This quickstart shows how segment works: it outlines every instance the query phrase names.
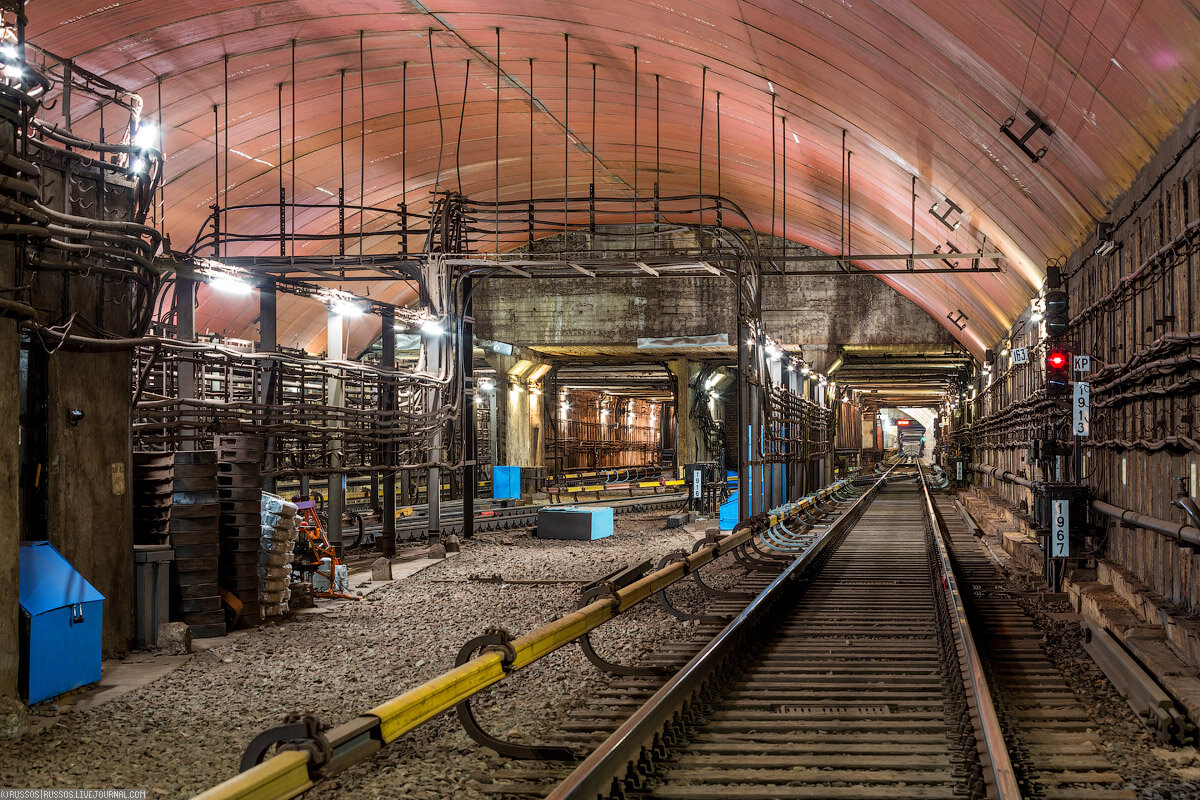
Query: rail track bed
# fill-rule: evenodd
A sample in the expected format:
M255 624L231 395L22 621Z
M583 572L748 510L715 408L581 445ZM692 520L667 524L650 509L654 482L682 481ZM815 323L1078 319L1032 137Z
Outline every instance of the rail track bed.
M1037 629L1014 595L1007 592L1004 577L981 543L973 536L949 497L936 497L935 502L949 537L957 571L972 589L968 598L975 635L986 644L984 660L997 708L1024 796L1057 800L1127 800L1135 797L1096 746L1097 737L1094 723L1043 649L1044 634Z
M944 664L937 631L920 493L912 485L885 489L804 590L793 607L781 612L779 623L742 670L678 754L664 763L649 797L724 800L728 798L919 798L954 797L966 779L956 721L943 688Z
M659 652L649 664L678 672L673 676L623 676L571 714L559 737L589 757L580 765L561 762L516 762L496 772L485 790L499 797L592 798L605 795L664 800L871 798L898 800L981 797L1118 800L1136 797L1097 747L1099 732L1042 649L1042 636L1013 597L1001 590L1003 577L946 498L937 500L941 528L934 528L923 489L918 482L898 480L880 489L857 521L830 533L828 546L801 572L778 565L750 573L738 590L750 593L795 577L791 591L765 610L757 628L717 661L708 678L695 677L714 642L730 634L723 621L742 612L747 600L728 596L714 600L691 637ZM964 661L964 640L953 631L969 609L979 643L968 646L983 657ZM941 572L952 553L965 601ZM943 531L946 550L937 549L936 530ZM992 720L992 739L982 718Z

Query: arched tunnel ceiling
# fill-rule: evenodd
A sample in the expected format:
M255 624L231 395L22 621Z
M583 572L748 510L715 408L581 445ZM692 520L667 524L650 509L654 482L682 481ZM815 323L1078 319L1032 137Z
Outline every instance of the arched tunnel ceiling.
M1176 0L917 0L675 0L672 4L623 0L447 0L425 6L415 0L174 1L29 0L28 40L143 94L149 117L162 118L166 164L165 224L177 248L192 241L215 198L214 137L229 142L228 175L220 178L229 203L275 202L280 164L298 202L329 202L345 175L346 197L376 206L426 207L440 170L440 186L484 199L561 195L565 185L572 194L586 195L595 153L598 192L631 192L634 172L634 46L637 50L638 184L644 193L658 179L664 194L684 194L717 188L747 211L756 226L833 253L839 252L842 134L852 152L852 241L855 252L908 252L911 178L917 176L916 248L1001 249L1003 274L880 277L925 308L976 354L993 341L1026 305L1049 257L1065 255L1079 243L1200 94L1200 25L1194 5ZM288 297L281 302L280 344L321 349L325 310L314 300ZM253 337L256 303L204 294L198 325ZM1030 108L1054 126L1045 157L1035 165L999 131L1008 116L1023 133ZM781 189L772 197L772 87L775 91L777 156L786 144L787 220ZM951 232L926 211L947 196L964 209L959 229ZM242 231L277 231L278 213L270 208L238 218ZM296 220L310 230L336 231L336 214L315 211ZM350 346L364 346L378 331L378 320L356 322ZM704 167L698 166L702 69L706 69ZM501 65L498 192L495 153L496 60ZM384 300L406 300L405 287L378 285L371 292ZM367 252L394 251L396 240L366 239ZM231 254L277 253L275 244L245 245ZM360 76L365 100L365 154L360 156ZM97 116L76 108L79 129L98 128ZM721 163L717 169L716 93L721 97ZM278 147L278 92L283 83L283 148ZM655 74L660 77L661 132L655 126ZM969 318L962 332L945 320L959 309ZM570 35L569 86L564 77L564 33ZM530 187L530 107L535 153ZM230 102L225 126L224 94L227 69ZM332 252L315 243L296 252ZM597 86L593 121L592 63ZM294 39L296 87L291 86ZM430 64L430 35L438 92Z

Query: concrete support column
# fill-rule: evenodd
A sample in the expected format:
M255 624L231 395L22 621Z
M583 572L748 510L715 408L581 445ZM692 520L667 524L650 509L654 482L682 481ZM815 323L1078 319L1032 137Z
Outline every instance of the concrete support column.
M677 478L684 478L684 464L700 461L705 454L698 438L698 426L693 414L695 400L690 385L698 368L686 359L673 359L668 365L673 377L677 399L675 433Z
M381 516L382 528L377 544L379 551L389 558L395 555L397 502L396 493L396 473L393 469L384 467L382 478ZM382 313L382 343L381 366L386 370L396 369L396 339L394 310L389 307ZM387 380L382 384L380 398L380 410L386 415L396 410L396 387L391 381ZM389 465L393 462L396 449L394 442L381 447L381 460ZM388 416L388 423L393 422L392 418Z
M328 500L327 507L328 527L326 533L331 545L335 548L340 559L344 551L342 532L342 517L345 505L346 478L344 473L336 472L342 466L342 458L341 453L342 441L335 436L330 439L329 448L329 466L335 472L331 472L328 481ZM327 359L333 361L341 361L346 359L344 327L346 322L344 316L330 309L327 319ZM338 408L344 404L344 385L340 378L332 377L328 381L328 394L330 407Z
M509 356L490 353L486 355L487 360L497 373L494 400L499 407L497 415L503 422L505 433L504 454L496 456L495 464L535 468L545 466L545 438L543 434L543 402L553 403L556 399L536 396L521 381L510 377L509 370L521 359L532 361L534 366L526 371L526 375L537 366L548 363L523 350L520 354Z

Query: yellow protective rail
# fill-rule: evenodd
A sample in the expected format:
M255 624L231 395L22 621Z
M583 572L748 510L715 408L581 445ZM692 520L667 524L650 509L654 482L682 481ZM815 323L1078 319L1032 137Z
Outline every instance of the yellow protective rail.
M404 693L323 734L323 741L305 749L281 749L268 759L197 795L195 800L286 800L307 791L319 780L365 758L417 726L500 681L511 672L527 666L555 650L566 645L695 570L749 541L753 536L811 507L848 487L850 481L842 480L803 500L785 505L774 514L757 516L739 524L731 534L653 572L603 598L512 640L510 654L487 650L467 662Z

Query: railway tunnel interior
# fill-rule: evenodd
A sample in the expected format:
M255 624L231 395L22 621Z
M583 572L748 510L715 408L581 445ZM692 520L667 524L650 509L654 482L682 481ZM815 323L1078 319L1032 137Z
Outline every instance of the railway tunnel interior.
M1193 272L1200 210L1200 14L1179 0L947 4L720 0L706 3L383 2L0 2L0 409L0 507L0 737L0 788L110 788L109 779L175 797L293 797L317 784L345 796L728 796L740 784L804 792L925 796L1200 797L1200 617L1197 398L1200 284ZM829 606L849 633L880 625L895 639L873 644L880 680L851 653L819 655L834 628L787 616ZM958 718L917 697L919 679L890 694L875 686L927 668L948 676ZM163 743L164 761L130 753L107 778L103 758L140 733ZM678 686L714 693L699 711L663 705ZM883 741L895 756L855 773L854 759ZM1041 728L1030 704L1063 709ZM853 742L810 726L828 716ZM1052 674L1041 687L1021 684L1021 671ZM416 764L428 743L454 754ZM880 595L874 612L855 605L862 592Z

